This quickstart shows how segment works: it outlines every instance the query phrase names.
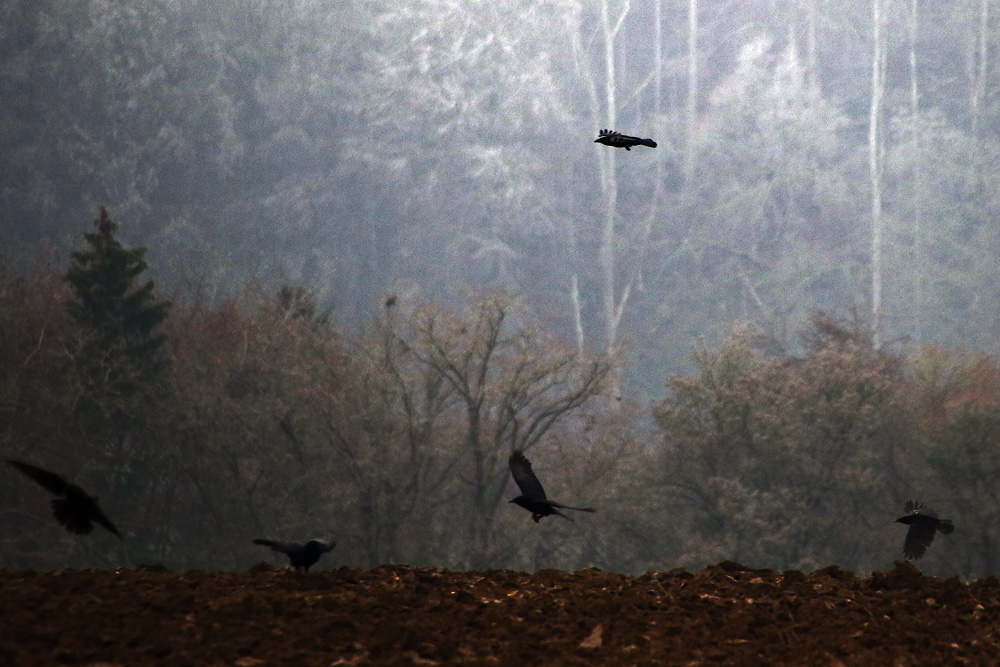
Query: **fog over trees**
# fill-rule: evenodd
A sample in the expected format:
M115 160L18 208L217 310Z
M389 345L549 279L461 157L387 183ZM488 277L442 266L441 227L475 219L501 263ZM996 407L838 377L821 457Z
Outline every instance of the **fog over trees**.
M452 567L602 567L627 570L743 558L751 566L875 568L899 556L902 535L892 523L911 494L956 521L956 533L937 540L922 563L938 571L968 575L997 571L995 500L1000 447L1000 336L1000 13L989 0L759 0L342 0L7 1L0 8L0 444L4 454L52 468L87 485L129 540L129 559L179 566L244 567L260 556L248 540L264 535L288 541L334 536L340 544L323 562L371 565L392 560ZM141 265L133 288L157 310L149 343L132 331L110 341L81 318L81 292L65 279L102 205L118 225L112 231ZM30 492L2 474L0 517L19 531L0 546L0 565L121 563L121 546L52 535ZM505 504L513 489L505 459L519 446L562 496L601 510L570 525L537 525ZM627 152L592 143L601 127L656 140L658 147ZM142 350L147 342L163 356L140 363L116 350ZM45 557L50 538L64 551Z

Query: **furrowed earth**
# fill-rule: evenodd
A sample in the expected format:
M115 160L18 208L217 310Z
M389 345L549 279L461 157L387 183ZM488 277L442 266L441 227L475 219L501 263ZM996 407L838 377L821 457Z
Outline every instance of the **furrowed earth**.
M242 573L191 571L179 574L155 567L116 571L0 571L0 664L7 665L310 665L394 664L603 665L857 665L1000 664L1000 581L992 576L971 582L924 576L908 562L863 579L833 566L807 574L751 569L728 561L693 573L681 570L632 577L588 569L572 573L545 569L534 574L510 571L454 572L394 565L365 570L344 568L300 574L262 564Z

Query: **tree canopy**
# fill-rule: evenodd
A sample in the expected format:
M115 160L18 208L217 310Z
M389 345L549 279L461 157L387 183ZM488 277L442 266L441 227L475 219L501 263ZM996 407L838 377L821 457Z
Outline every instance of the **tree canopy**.
M0 60L2 170L0 231L18 256L74 238L72 222L79 211L104 201L129 224L130 238L153 249L162 285L216 299L239 291L247 279L301 285L347 326L367 321L389 291L429 300L452 299L488 285L522 293L579 345L611 352L617 341L639 341L641 363L625 373L625 387L652 399L664 374L691 366L687 347L696 334L718 343L737 326L752 325L785 339L812 309L873 308L872 273L879 269L882 340L903 337L997 352L996 229L1000 78L989 57L999 35L984 0L938 3L883 0L884 94L875 119L880 241L874 249L869 168L874 20L866 3L805 0L739 3L499 0L491 5L423 0L280 3L142 0L127 7L104 3L13 0L5 5ZM592 143L597 130L611 126L626 134L657 138L656 151L613 152Z

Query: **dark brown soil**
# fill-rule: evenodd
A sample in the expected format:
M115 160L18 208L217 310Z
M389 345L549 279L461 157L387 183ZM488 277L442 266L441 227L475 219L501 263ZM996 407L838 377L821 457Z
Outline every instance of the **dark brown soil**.
M372 664L626 665L635 664L855 665L1000 664L1000 581L992 577L965 584L956 579L925 578L908 562L863 579L833 567L808 574L748 569L734 563L723 563L692 574L682 570L631 577L587 569L575 573L547 570L531 575L513 571L451 572L388 565L369 571L347 569L298 574L261 565L246 573L199 572L175 573L153 567L118 571L0 571L0 665L327 665Z

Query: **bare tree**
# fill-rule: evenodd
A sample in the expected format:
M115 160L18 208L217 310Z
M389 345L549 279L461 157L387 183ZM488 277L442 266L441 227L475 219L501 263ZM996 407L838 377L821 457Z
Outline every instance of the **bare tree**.
M514 299L500 293L485 297L465 313L457 317L431 308L418 315L411 348L418 359L440 376L455 393L464 432L461 470L467 499L465 536L468 541L469 567L486 567L493 559L491 540L497 513L503 502L508 479L507 458L511 450L527 451L539 444L556 424L575 413L605 390L614 366L611 358L588 359L574 347L566 347L525 326L511 326L510 320L517 315Z
M412 562L428 558L428 549L436 551L436 545L427 545L419 536L407 541L400 536L414 523L430 525L435 491L445 490L453 463L443 444L449 441L444 415L452 402L453 391L439 374L421 364L408 345L402 342L396 328L394 311L388 311L385 318L377 322L371 334L352 346L345 370L337 374L341 381L314 406L317 430L313 434L335 452L338 470L349 490L345 499L353 511L344 528L361 547L367 566L402 560Z

